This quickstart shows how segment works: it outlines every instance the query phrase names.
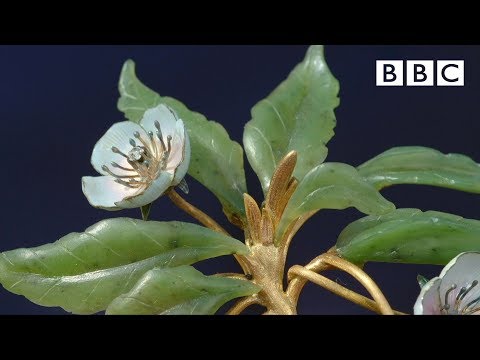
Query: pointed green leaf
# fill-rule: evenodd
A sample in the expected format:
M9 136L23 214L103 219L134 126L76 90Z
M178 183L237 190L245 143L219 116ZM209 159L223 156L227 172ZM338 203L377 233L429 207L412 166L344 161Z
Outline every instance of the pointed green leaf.
M397 184L415 184L428 185L448 188L475 193L480 193L480 165L467 156L459 154L444 154L436 150L430 148L415 146L409 147L399 147L393 148L379 155L363 164L358 167L359 172L363 176L378 189Z
M247 192L243 163L243 149L237 142L231 140L227 132L219 123L207 120L203 115L190 110L180 102L172 98L161 96L141 83L135 72L135 63L129 59L123 66L119 83L119 89L121 96L118 102L118 107L125 115L127 119L138 123L146 110L161 103L170 106L184 122L187 129L191 144L191 159L188 174L212 191L220 201L227 216L233 221L243 221L245 214L243 202L243 194Z
M291 150L296 150L298 154L298 160L295 170L294 175L299 181L314 167L324 161L328 151L325 145L332 138L336 120L333 110L340 104L337 96L339 89L338 81L332 75L325 61L323 46L312 46L308 49L305 59L294 69L286 80L282 83L265 99L256 104L252 110L252 120L246 124L243 141L248 159L252 167L260 179L264 193L268 190L272 175L279 161Z
M72 313L89 314L104 310L113 299L129 290L145 272L157 267L171 267L190 264L209 258L234 253L244 253L248 250L241 242L200 226L189 223L144 221L125 218L117 218L102 221L90 227L83 233L72 233L53 243L29 249L20 249L0 253L0 283L8 290L16 294L23 295L33 302L45 306L59 306Z
M277 235L281 235L288 227L292 222L304 214L322 209L335 209L339 210L354 207L366 214L374 214L378 215L390 212L395 209L395 205L388 201L371 185L364 180L358 173L356 169L349 165L341 163L325 163L316 167L309 172L298 185L286 208L278 229Z
M261 288L250 281L204 275L190 266L182 266L168 269L153 269L146 273L129 292L118 297L107 308L107 314L138 314L149 315L153 314L172 315L204 315L213 314L225 303L235 298L256 294Z
M423 212L417 209L399 209L383 216L368 216L352 223L345 228L339 236L336 247L341 256L355 263L363 263L369 261L407 263L424 264L446 264L459 253L467 251L480 251L480 221L463 218L455 215L433 211Z

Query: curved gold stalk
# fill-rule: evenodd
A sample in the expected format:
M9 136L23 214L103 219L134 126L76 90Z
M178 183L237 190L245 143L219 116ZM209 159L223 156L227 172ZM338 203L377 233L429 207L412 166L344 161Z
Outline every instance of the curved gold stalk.
M182 197L172 188L167 192L167 194L171 201L178 207L196 219L202 224L207 227L213 230L221 233L228 236L231 236L227 231L214 220L209 216L202 211L191 204ZM241 267L245 274L251 274L250 265L246 257L242 256L243 255L234 254L235 258Z
M337 283L323 276L296 264L288 271L289 277L298 276L314 283L326 289L339 296L365 308L376 313L381 313L379 306L376 302L353 291L344 287ZM407 315L404 313L394 310L394 314L399 315Z
M257 295L253 295L248 297L240 299L240 300L236 302L234 306L229 310L227 311L226 315L238 315L242 313L245 309L255 304L263 305L262 304L262 303L260 299L259 299Z
M337 256L333 248L326 253L319 256L310 262L304 269L317 273L334 267L346 272L359 281L367 290L373 298L378 307L379 311L383 314L389 315L393 315L394 313L385 297L375 282L361 269L357 266ZM289 279L290 281L287 290L287 297L295 304L297 304L299 296L303 288L307 281L307 279L303 277L299 277L289 271Z
M327 253L322 260L326 263L344 271L350 274L362 284L370 294L377 304L381 313L385 315L393 315L394 313L388 302L376 283L359 267L337 256Z
M202 211L191 204L182 197L172 188L167 192L167 194L171 201L178 207L199 221L203 225L211 229L229 236L231 235L228 232L214 220L209 216Z

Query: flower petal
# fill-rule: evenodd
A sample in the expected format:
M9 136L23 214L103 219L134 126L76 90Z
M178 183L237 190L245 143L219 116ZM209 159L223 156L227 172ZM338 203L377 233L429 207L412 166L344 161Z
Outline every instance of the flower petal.
M167 169L174 169L178 167L180 163L183 159L185 143L185 137L188 136L184 127L183 122L180 118L176 124L175 134L172 140L172 148L168 160L167 165Z
M441 305L439 293L439 287L442 280L438 277L435 277L423 286L419 296L414 306L414 315L441 315Z
M166 169L168 171L175 171L175 176L172 184L177 185L184 177L188 170L190 161L191 152L191 148L188 134L181 119L177 120L175 136L172 142L172 150L168 159Z
M115 182L113 177L108 176L90 177L87 176L82 178L82 190L90 204L94 207L113 211L122 209L116 205L116 202L122 201L126 197L134 196L140 189L132 189Z
M157 179L152 182L144 192L138 194L138 195L127 198L122 201L117 202L117 206L124 208L137 208L151 203L163 194L172 184L174 173L166 171L162 171L157 178Z
M185 142L183 152L183 158L179 165L175 170L175 176L172 183L175 186L179 184L181 180L185 177L186 173L188 172L191 154L190 142L189 141L188 135L186 135L185 140Z
M440 275L442 282L440 288L440 295L443 302L444 300L446 292L455 284L456 288L450 292L448 298L449 304L454 304L456 298L462 287L468 287L474 281L480 282L480 252L465 252L460 254L449 262L442 271ZM469 303L480 296L480 283L479 283L469 291L460 304L460 308Z
M131 168L127 161L123 156L112 151L112 147L116 147L126 155L132 149L132 145L130 143L130 139L136 140L133 134L138 131L143 138L148 138L148 136L142 128L141 126L130 121L126 121L122 122L116 123L110 127L110 128L95 145L92 153L91 162L94 168L102 175L107 175L109 174L102 169L103 164L107 166L118 175L124 175L128 173L120 169L114 168L111 167L111 162L115 162L126 168Z
M153 134L157 134L157 129L154 122L158 121L159 122L162 135L165 144L167 144L167 137L170 135L173 139L175 135L176 125L177 119L174 114L172 109L163 104L161 104L156 107L149 109L145 112L141 121L140 124L145 130L147 132L153 132ZM159 142L157 137L155 136L158 142L157 146L160 146L160 142Z

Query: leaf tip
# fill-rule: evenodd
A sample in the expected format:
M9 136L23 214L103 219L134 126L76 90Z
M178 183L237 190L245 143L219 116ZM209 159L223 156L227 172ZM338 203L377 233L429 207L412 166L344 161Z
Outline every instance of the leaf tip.
M307 53L306 57L317 56L325 57L324 56L324 45L310 45L308 49L306 55Z
M124 62L123 67L123 69L130 69L135 70L135 63L132 59L128 59Z

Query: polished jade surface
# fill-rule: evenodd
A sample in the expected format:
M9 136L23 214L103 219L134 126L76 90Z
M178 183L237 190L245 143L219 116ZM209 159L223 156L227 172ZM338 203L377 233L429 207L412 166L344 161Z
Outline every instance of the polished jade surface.
M241 242L208 229L197 225L179 222L163 222L135 220L126 218L117 218L102 221L88 228L85 232L68 234L56 242L29 249L22 248L1 253L0 260L0 282L7 290L26 297L33 302L45 306L59 306L70 312L80 314L90 314L105 310L112 300L118 296L128 292L146 272L155 268L161 268L192 264L205 259L235 253L247 253L247 248Z
M189 265L173 268L158 268L148 271L129 292L118 297L107 308L106 314L130 314L151 315L155 314L166 315L188 315L213 314L225 303L237 297L248 296L256 293L262 288L248 281L215 276L206 276Z
M480 221L460 217L455 215L434 211L423 212L417 209L398 209L390 213L382 216L369 216L356 221L347 226L340 234L336 246L341 256L355 263L364 263L368 261L425 264L446 264L454 257L464 251L480 251Z
M258 176L265 194L269 187L271 177L277 165L284 156L293 149L298 152L298 161L293 175L300 180L314 167L323 162L327 156L328 151L326 144L333 136L336 123L334 109L340 104L337 96L339 89L338 81L332 75L325 61L323 46L311 46L302 62L298 64L285 81L280 84L271 94L253 107L252 112L252 119L246 124L243 141L246 154L250 164Z
M307 213L324 209L333 209L340 210L353 207L366 214L380 215L391 211L395 209L395 205L387 200L369 183L361 176L355 168L349 165L341 163L323 163L310 171L299 183L285 210L279 226L277 235L282 234L294 220Z

